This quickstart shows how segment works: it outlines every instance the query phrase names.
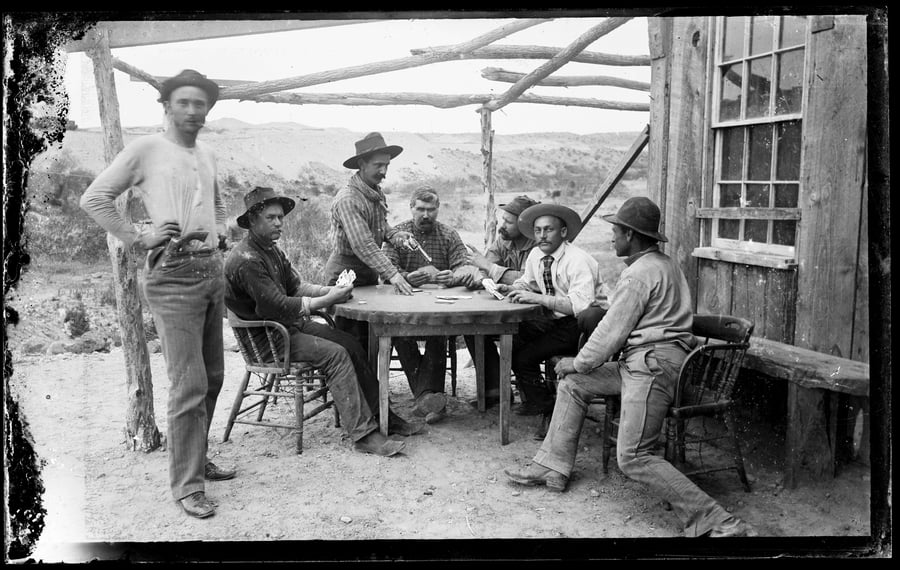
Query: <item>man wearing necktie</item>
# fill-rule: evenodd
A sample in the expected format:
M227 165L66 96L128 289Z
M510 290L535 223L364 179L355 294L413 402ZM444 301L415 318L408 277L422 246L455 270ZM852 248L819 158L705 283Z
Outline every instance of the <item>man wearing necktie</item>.
M536 204L523 211L519 216L518 227L523 234L535 240L536 244L526 259L523 274L511 285L497 285L500 291L508 294L507 298L510 302L540 304L545 309L541 318L523 322L513 340L512 367L520 393L525 401L513 410L520 415L551 415L554 403L552 392L541 377L541 363L555 355L576 353L579 334L577 315L593 304L601 282L598 264L587 252L569 243L581 229L580 215L569 208L555 204Z

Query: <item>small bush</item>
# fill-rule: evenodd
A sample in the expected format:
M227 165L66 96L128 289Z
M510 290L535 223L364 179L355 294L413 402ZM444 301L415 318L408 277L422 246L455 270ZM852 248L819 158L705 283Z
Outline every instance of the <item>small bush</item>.
M102 305L108 305L116 309L117 305L115 290L115 283L111 280L107 282L107 286L101 291L98 298L98 302Z
M79 302L75 305L67 309L63 320L65 329L68 335L72 338L77 338L90 330L90 320L83 303Z

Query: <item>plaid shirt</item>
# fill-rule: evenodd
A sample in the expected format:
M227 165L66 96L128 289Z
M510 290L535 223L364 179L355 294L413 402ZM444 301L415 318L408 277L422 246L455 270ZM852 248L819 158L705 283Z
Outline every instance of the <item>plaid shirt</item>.
M332 202L330 237L334 253L354 256L378 273L385 282L397 273L397 269L380 248L395 232L387 223L387 207L386 198L379 187L372 188L365 183L358 172L351 177L348 186L339 191Z
M398 231L407 231L411 233L421 246L432 258L432 262L428 262L418 250L409 250L405 248L396 249L390 242L384 242L383 251L391 262L399 267L404 274L411 272L428 265L432 265L438 270L455 270L467 264L467 251L458 233L450 227L436 220L431 233L423 233L416 229L413 220L407 220L397 225L394 229Z
M505 239L498 236L485 253L485 257L491 265L490 269L485 276L490 278L497 283L511 284L523 273L525 260L531 250L537 242L523 235L518 238L519 244L514 241Z

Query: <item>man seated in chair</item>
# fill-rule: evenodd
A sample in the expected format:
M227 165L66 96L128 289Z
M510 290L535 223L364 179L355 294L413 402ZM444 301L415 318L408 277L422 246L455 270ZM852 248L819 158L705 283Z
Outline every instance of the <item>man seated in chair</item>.
M401 276L415 288L427 284L435 284L450 287L461 285L469 286L478 281L478 269L467 264L466 248L456 230L438 221L440 202L437 192L429 186L423 186L414 191L410 199L411 218L396 225L395 230L412 234L414 240L409 247L396 247L390 242L385 242L382 248L389 261L399 268ZM445 417L447 400L444 392L447 352L447 338L442 336L429 336L425 338L425 352L420 354L417 337L394 337L393 344L415 399L413 412L431 424Z
M321 286L302 282L285 255L275 243L281 236L284 216L294 208L295 200L277 195L272 188L256 187L243 198L247 211L237 218L237 225L250 231L231 251L225 263L226 290L225 301L226 307L243 320L271 320L283 324L290 332L291 360L307 362L323 370L344 428L357 451L390 457L401 451L405 444L385 437L378 429L378 380L368 364L366 354L353 335L310 320L311 313L346 301L351 295L353 286ZM389 433L406 436L416 433L424 426L413 426L391 411L389 419Z
M666 460L652 453L660 435L664 420L673 398L681 364L696 342L691 332L693 319L691 297L686 279L677 263L659 250L658 242L668 239L658 231L661 210L645 196L627 199L616 214L607 215L602 218L613 224L613 242L617 256L625 258L626 269L622 272L612 297L608 312L575 357L562 358L555 367L561 380L548 432L530 467L523 470L504 470L510 480L523 485L546 485L551 491L564 492L573 468L580 434L589 403L597 396L621 395L621 414L617 440L617 461L625 476L648 485L652 492L668 502L685 526L685 536L748 536L756 534L746 523L729 513ZM618 361L607 361L621 351Z
M569 242L582 230L580 216L570 208L555 204L536 204L523 211L519 216L518 227L523 234L534 239L536 244L527 257L523 274L511 285L498 284L498 289L506 294L509 302L539 304L545 309L539 318L522 322L513 340L512 360L511 367L525 401L512 411L520 415L544 415L548 417L553 410L554 398L541 373L541 365L546 360L559 354L574 354L577 350L579 334L577 316L595 302L601 281L598 264L590 254Z

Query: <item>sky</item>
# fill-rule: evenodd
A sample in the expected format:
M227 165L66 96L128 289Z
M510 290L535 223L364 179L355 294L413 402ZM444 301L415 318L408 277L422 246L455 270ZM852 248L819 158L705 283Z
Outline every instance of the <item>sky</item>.
M411 56L409 49L462 43L514 20L513 19L406 19L373 21L362 24L113 49L113 56L154 76L171 76L188 67L215 79L262 81ZM390 131L453 133L481 131L477 104L448 110L419 105L360 107L337 105L294 105L226 100L217 103L206 120L233 118L256 124L287 121L319 128L345 128L355 132ZM300 92L421 92L451 94L502 94L513 85L482 79L481 69L492 66L528 74L545 60L465 60L448 62L308 87ZM492 126L497 134L558 131L585 134L598 132L639 131L650 121L648 112L513 103L492 114ZM70 97L70 117L81 129L100 126L90 60L81 52L69 54L66 60L66 87ZM126 127L162 125L163 117L155 88L115 72L122 124ZM569 18L553 20L500 39L496 44L529 44L563 48L606 18ZM636 17L590 45L585 51L627 55L649 54L646 17ZM649 92L599 86L534 87L526 93L649 103ZM557 70L553 75L608 75L650 83L650 66L628 67L570 63Z

